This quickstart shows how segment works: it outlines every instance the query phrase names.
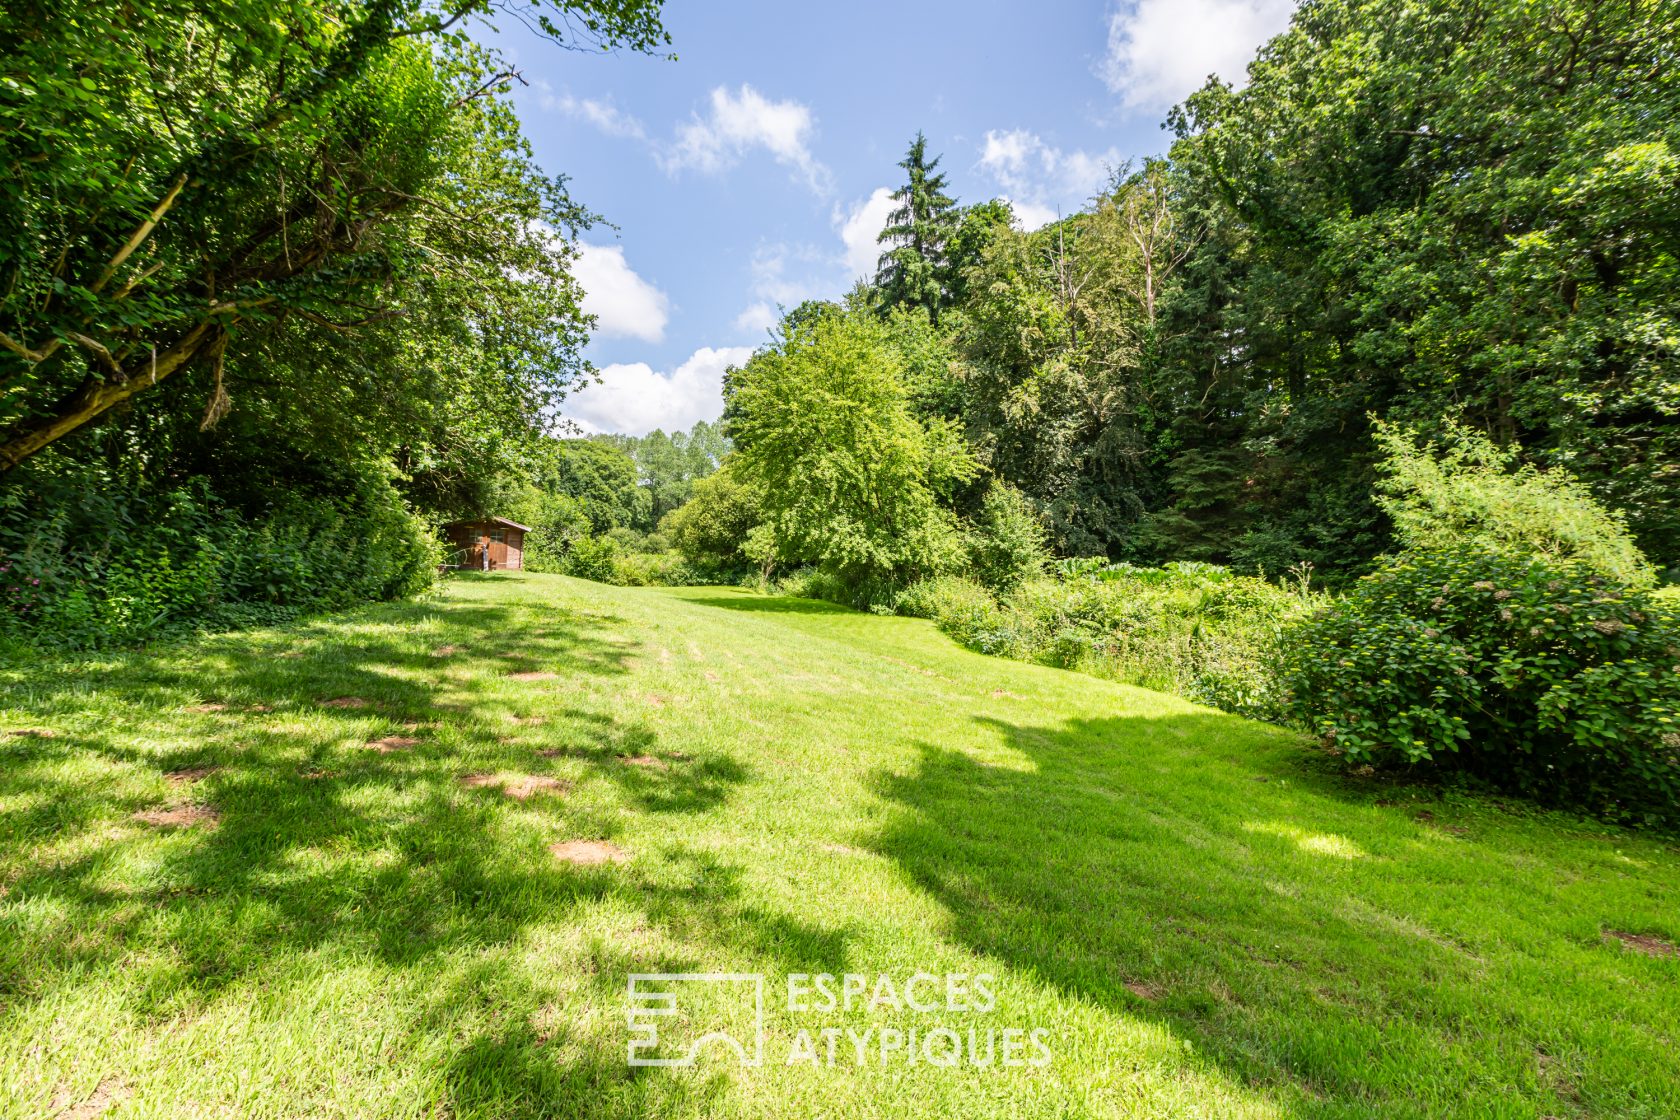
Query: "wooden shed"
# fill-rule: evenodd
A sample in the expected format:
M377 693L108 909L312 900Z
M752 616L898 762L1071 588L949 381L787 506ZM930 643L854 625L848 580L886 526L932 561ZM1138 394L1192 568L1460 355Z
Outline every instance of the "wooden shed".
M450 565L460 568L482 570L520 570L523 566L524 536L531 528L505 518L485 518L447 523L443 528L453 554L449 560Z

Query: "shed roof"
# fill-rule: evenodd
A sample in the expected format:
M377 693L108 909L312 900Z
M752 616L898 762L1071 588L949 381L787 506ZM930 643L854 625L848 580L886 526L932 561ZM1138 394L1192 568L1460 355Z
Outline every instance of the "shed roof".
M531 531L531 527L505 518L495 517L488 518L466 519L451 522L446 524L445 528L456 526L468 526L494 524L505 526L525 531Z

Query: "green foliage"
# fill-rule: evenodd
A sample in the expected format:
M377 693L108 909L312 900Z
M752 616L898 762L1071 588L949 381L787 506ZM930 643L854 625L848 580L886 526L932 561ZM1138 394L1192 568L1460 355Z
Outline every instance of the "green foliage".
M505 517L530 527L524 537L523 564L526 570L557 573L565 571L566 555L573 542L592 534L593 524L582 501L570 495L547 491L530 482L522 481L511 485L505 483L479 508L472 511L473 517L487 514Z
M918 132L900 166L908 180L892 196L897 205L877 240L887 247L880 258L876 282L882 297L882 310L910 307L922 308L935 323L946 300L949 286L947 245L960 226L956 203L944 193L947 183L945 176L936 171L940 157L928 158L926 137Z
M617 565L622 553L618 542L608 537L594 537L586 536L572 542L567 552L563 570L565 574L605 583L617 582Z
M1256 718L1279 720L1284 714L1282 689L1274 671L1283 628L1309 610L1316 599L1302 587L1285 588L1210 565L1176 564L1156 569L1084 561L1071 563L1060 577L1029 580L1001 597L971 579L945 577L912 584L896 597L899 612L933 620L957 641L980 652L1050 664L1179 694L1209 705Z
M639 486L647 492L648 500L637 509L643 514L634 527L649 530L691 498L695 483L717 471L731 447L719 425L699 420L688 432L677 431L669 435L658 429L645 436L605 435L590 438L621 448L628 454L635 466Z
M407 597L430 587L442 555L433 535L403 504L389 482L376 475L350 476L336 496L279 495L253 518L218 500L205 479L190 479L164 490L124 491L98 469L69 467L43 456L22 469L0 492L0 638L27 646L84 649L132 644L196 630L262 624L363 601Z
M1141 181L1123 180L1090 210L1033 233L995 228L964 272L964 300L947 313L958 361L962 419L984 467L995 477L1026 493L1044 514L1057 550L1066 554L1135 554L1134 526L1156 494L1149 445L1154 426L1153 373L1144 363L1152 331L1148 308L1154 288L1140 283L1146 252L1154 255L1154 285L1165 285L1175 263L1140 206L1128 200L1145 189Z
M646 523L652 497L639 483L636 463L627 451L611 443L593 439L547 440L550 454L546 465L539 469L538 484L544 491L573 498L590 522L592 532L599 534L621 527L630 527Z
M694 483L691 499L663 519L659 527L677 551L694 566L722 569L745 569L753 563L744 550L750 534L762 521L762 496L756 488L741 481L729 460L717 472Z
M968 549L969 567L975 578L984 586L997 592L1007 592L1024 582L1042 574L1051 558L1046 544L1046 533L1036 510L1020 492L1002 483L994 483L986 492L969 534Z
M1394 523L1395 535L1410 551L1437 551L1455 545L1522 556L1533 555L1552 561L1578 559L1609 581L1634 587L1652 587L1657 576L1632 539L1623 518L1605 509L1579 482L1559 467L1544 472L1527 463L1517 468L1518 449L1497 447L1482 434L1449 421L1443 428L1444 449L1432 442L1420 445L1413 431L1378 421L1373 429L1384 456L1378 502Z
M189 6L83 0L69 5L9 4L0 18L0 373L10 390L0 417L0 465L11 466L140 394L172 403L182 393L204 393L206 425L213 425L231 405L221 368L272 343L291 357L299 357L298 335L352 333L405 317L407 331L376 331L393 347L455 327L453 342L514 353L486 374L509 372L508 366L549 364L530 345L529 317L497 314L513 301L561 313L548 325L564 368L576 342L577 290L563 272L571 250L538 224L574 225L582 216L532 164L506 99L507 76L500 60L448 27L494 6L471 0L446 14L394 0ZM544 35L566 44L655 48L665 40L652 0L558 0L527 5ZM331 413L335 402L311 392L290 363L251 362L262 382L292 407ZM323 358L302 362L315 375L346 390L367 373ZM403 401L417 395L433 404L429 376L391 380ZM353 394L362 407L379 415L390 406L376 394ZM474 322L485 332L470 340L457 329ZM520 389L542 379L518 367ZM211 384L180 374L211 370Z
M1680 812L1680 617L1669 603L1609 581L1585 561L1522 557L1458 546L1406 555L1383 566L1323 613L1296 626L1288 636L1286 670L1294 712L1354 764L1425 765L1437 771L1461 771L1501 788L1615 817L1673 823Z
M736 447L730 467L741 483L760 492L762 521L749 536L745 552L761 564L814 564L851 582L929 574L957 564L961 541L954 517L939 499L972 476L975 467L954 427L947 420L918 420L911 412L898 357L887 344L882 326L869 315L854 313L790 327L782 343L759 351L729 382L725 426Z
M1680 557L1679 319L1673 297L1680 254L1680 224L1669 204L1680 148L1680 86L1663 77L1676 14L1672 4L1598 5L1331 0L1299 7L1288 30L1262 49L1241 91L1213 82L1173 113L1175 206L1196 247L1163 303L1163 365L1174 423L1167 486L1175 518L1155 526L1169 549L1182 540L1217 558L1252 532L1274 558L1282 541L1323 570L1349 571L1385 547L1381 515L1368 497L1375 478L1366 415L1413 426L1422 441L1439 438L1453 419L1525 450L1526 462L1566 469L1626 518L1639 545L1662 566Z

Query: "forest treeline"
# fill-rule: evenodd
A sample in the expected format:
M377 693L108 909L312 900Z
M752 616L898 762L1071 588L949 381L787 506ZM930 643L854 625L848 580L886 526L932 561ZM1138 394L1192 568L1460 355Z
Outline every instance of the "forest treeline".
M858 319L856 342L888 352L907 409L935 444L959 434L974 467L954 476L935 453L927 466L959 512L976 512L994 481L1018 490L1044 518L1057 553L1147 563L1194 559L1277 575L1302 564L1340 583L1394 543L1377 495L1379 452L1372 423L1391 420L1425 442L1449 443L1461 424L1527 463L1570 473L1627 520L1638 543L1661 568L1680 564L1680 90L1672 45L1680 10L1675 4L1327 1L1303 4L1288 31L1263 46L1241 91L1213 80L1170 114L1174 140L1166 157L1116 169L1113 184L1082 211L1036 231L1022 231L1003 202L957 203L920 136L909 151L879 274L839 304L798 307L783 324L784 339L735 378L730 422L744 432L757 425L756 382L813 340L812 320L829 314Z

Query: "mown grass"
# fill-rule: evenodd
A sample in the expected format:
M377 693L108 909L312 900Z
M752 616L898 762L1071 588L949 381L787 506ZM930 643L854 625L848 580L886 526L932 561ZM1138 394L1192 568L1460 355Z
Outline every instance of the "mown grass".
M0 1116L700 1116L1671 1117L1680 1114L1680 959L1661 954L1680 937L1680 853L1667 842L1554 815L1333 776L1296 737L1153 693L961 650L926 623L720 589L619 589L553 576L462 577L437 599L97 661L12 668L0 683ZM626 975L654 971L762 972L768 977L766 1065L739 1069L713 1052L692 1070L627 1067ZM1054 1060L1043 1069L855 1063L845 1042L834 1066L785 1063L797 1029L928 1027L1045 1028ZM781 992L788 973L995 973L992 1013L791 1013ZM550 844L609 841L628 858L590 867L555 860ZM517 800L501 791L534 776L563 784Z

